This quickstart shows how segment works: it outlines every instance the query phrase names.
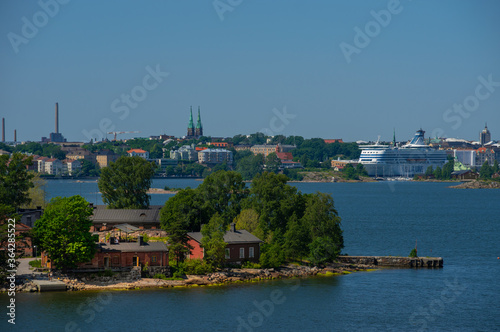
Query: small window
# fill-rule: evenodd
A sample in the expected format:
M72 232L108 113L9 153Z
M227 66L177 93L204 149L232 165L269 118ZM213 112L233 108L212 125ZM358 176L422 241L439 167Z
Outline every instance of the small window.
M112 264L115 265L119 265L119 256L114 256L112 260Z
M240 248L239 258L245 258L244 248Z
M249 258L253 258L254 256L254 247L250 247L249 250Z
M151 262L154 263L158 262L157 261L157 256L153 255L151 258Z
M225 248L225 258L228 259L230 258L230 250L229 248Z

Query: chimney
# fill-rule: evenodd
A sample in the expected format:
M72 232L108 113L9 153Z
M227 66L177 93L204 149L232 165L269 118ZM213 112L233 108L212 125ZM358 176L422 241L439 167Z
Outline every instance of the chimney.
M143 241L143 237L144 236L140 235L139 234L138 239L139 246L144 246L145 244L144 239Z
M230 226L230 231L232 232L236 232L236 227L235 223L231 223Z
M56 134L59 133L58 120L59 120L58 117L58 103L56 103L55 106L55 132Z
M2 118L2 142L5 142L5 118Z

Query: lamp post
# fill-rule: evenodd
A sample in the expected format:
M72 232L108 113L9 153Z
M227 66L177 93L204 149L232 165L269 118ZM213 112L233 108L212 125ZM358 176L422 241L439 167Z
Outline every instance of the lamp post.
M37 257L37 251L36 250L37 246L35 245L34 244L35 254L35 260Z

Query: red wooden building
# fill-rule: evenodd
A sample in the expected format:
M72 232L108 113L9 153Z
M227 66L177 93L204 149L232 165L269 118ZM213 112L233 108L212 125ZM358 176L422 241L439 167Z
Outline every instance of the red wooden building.
M168 249L166 244L162 242L155 242L145 243L140 236L137 242L123 242L115 243L114 238L110 238L110 242L96 244L97 248L96 254L92 260L86 263L79 264L78 269L119 269L138 266L143 266L146 264L151 267L168 267ZM42 266L51 268L49 258L43 254L42 257Z
M225 257L227 262L236 263L241 263L244 261L251 261L258 262L260 257L260 246L261 240L252 234L245 230L236 230L235 224L232 222L230 230L225 233L224 240L227 244L225 250ZM195 259L204 259L204 251L201 246L202 232L191 232L187 234L190 238L188 242L193 248L190 252L188 258Z

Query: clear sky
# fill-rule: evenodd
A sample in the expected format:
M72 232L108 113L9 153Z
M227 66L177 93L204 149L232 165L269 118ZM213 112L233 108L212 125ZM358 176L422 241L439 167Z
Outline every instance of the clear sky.
M500 0L404 0L398 1L268 0L164 1L82 1L54 0L28 1L5 0L0 2L0 117L6 118L6 140L13 140L13 130L17 129L18 141L37 140L54 131L54 103L59 102L60 132L70 141L88 140L89 135L99 136L103 131L138 131L142 133L122 135L122 138L163 134L185 136L191 104L195 114L199 104L206 136L230 136L265 131L269 134L300 135L305 137L342 138L346 141L383 139L390 140L395 127L398 141L409 139L421 126L428 134L477 140L486 121L494 139L500 140Z

